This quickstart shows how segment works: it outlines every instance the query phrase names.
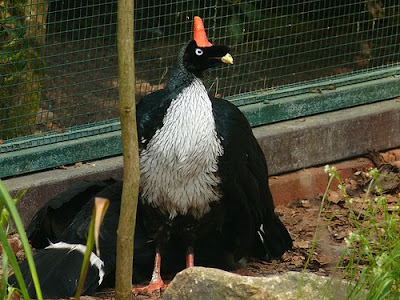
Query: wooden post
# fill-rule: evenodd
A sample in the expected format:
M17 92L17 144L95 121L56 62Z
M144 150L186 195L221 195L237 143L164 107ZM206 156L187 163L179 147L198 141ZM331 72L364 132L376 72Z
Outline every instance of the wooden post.
M134 236L140 175L139 171L138 140L136 122L135 91L134 52L134 42L133 38L134 34L134 0L118 0L118 27L117 31L118 37L118 55L120 115L123 150L123 155L124 173L123 178L124 182L123 186L120 219L117 234L117 252L116 275L116 299L131 299L132 276L133 272L132 268L133 262Z

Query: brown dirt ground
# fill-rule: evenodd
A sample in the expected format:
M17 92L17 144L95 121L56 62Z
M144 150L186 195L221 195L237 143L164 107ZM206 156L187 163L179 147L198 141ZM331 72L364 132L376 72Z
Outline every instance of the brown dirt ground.
M322 195L312 199L305 199L294 202L287 206L276 206L276 212L287 227L294 241L294 246L292 250L285 253L281 259L270 262L256 261L250 261L246 268L235 270L236 274L261 277L293 271L302 271L305 267L308 257L310 259L306 267L307 271L326 276L334 276L341 272L336 267L340 256L345 246L345 238L355 229L348 218L349 210L348 203L342 193L334 187L329 192L322 210L322 217L318 218L321 205ZM382 180L383 192L386 196L389 209L394 213L399 214L400 188L400 158L392 154L381 154L372 151L369 156L383 176ZM358 170L351 178L347 178L344 183L348 195L354 199L353 209L361 214L365 213L365 198L366 188L371 179L366 175L366 170ZM92 296L81 297L86 300L97 299L112 299L114 295L113 290L103 290ZM136 295L131 299L148 300L160 299L160 292L152 295ZM21 252L19 243L14 241L14 248L20 260L25 256ZM313 250L313 239L317 231L317 241ZM19 240L14 235L11 240ZM172 276L165 281L172 280Z

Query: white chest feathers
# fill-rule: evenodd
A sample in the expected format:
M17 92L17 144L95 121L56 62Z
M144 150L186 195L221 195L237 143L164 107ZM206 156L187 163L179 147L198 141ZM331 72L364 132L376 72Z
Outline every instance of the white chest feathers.
M190 214L198 219L210 210L210 203L220 199L219 185L220 179L217 174L218 157L222 155L223 151L220 141L217 135L211 104L206 90L201 80L197 79L173 100L164 117L162 127L157 130L145 149L140 152L141 178L141 194L143 201L161 209L172 219L178 214L185 215Z

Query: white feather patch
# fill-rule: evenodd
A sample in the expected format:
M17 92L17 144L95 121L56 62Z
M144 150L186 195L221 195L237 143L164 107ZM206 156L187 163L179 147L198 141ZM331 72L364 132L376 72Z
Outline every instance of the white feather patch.
M221 196L218 186L221 181L217 174L219 156L223 155L223 149L216 132L215 123L210 99L204 85L201 80L196 78L192 84L186 88L173 100L164 117L162 127L157 130L145 149L140 152L141 178L141 191L142 199L148 203L163 210L172 219L179 214L183 215L190 214L198 219L210 210L210 203L219 200Z
M44 249L69 249L69 252L76 251L80 252L84 255L86 251L86 247L85 245L77 244L70 244L62 242L59 242L54 244L52 243ZM100 285L102 282L104 278L105 273L104 270L104 263L98 256L93 253L91 253L90 258L90 262L91 266L95 266L99 271L99 279L98 284Z
M257 235L258 234L260 239L262 242L263 243L264 243L264 239L261 233L259 232L261 231L257 231Z

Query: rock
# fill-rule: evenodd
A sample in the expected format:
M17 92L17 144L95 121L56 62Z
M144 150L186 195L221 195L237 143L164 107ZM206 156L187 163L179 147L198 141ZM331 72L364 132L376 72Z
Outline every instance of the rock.
M233 300L238 299L249 300L267 300L313 299L345 299L347 283L341 280L333 280L328 277L324 277L309 273L289 272L282 275L276 275L269 277L257 277L243 276L216 269L200 267L194 267L185 270L177 274L163 295L162 300L173 300L177 299L182 300L188 299L193 300L222 300L226 299ZM303 288L299 288L300 281Z

